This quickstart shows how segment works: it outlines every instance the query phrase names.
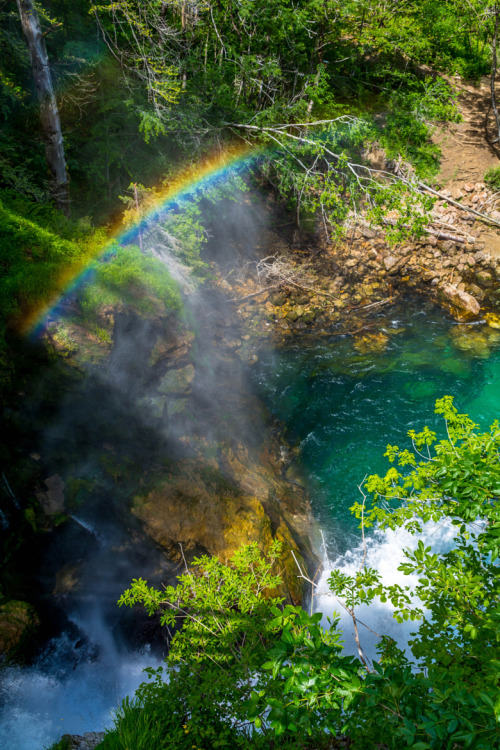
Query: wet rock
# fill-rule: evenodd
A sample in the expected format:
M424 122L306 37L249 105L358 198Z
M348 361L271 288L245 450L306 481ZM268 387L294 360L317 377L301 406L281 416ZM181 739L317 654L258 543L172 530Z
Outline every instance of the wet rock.
M488 313L485 315L485 319L487 323L491 328L496 329L500 329L500 315L498 314L492 313Z
M480 284L487 286L492 283L493 279L492 274L487 271L483 270L478 272L475 275L478 282Z
M149 397L145 397L138 399L136 403L139 408L149 410L152 416L158 419L162 419L167 402L167 398L164 396L153 396Z
M480 329L476 326L459 325L452 328L450 333L455 347L465 354L473 358L486 358L490 356L491 352L491 340L488 329Z
M224 339L224 343L227 348L231 349L235 349L241 346L242 342L241 339L237 338L230 339L228 338L229 339Z
M31 641L40 623L38 616L33 606L23 601L11 600L0 606L0 652L10 658L19 657L25 649L29 647Z
M384 258L384 265L386 270L388 271L393 268L393 267L397 262L398 259L394 256L393 255L389 255Z
M386 350L389 340L389 336L383 332L378 332L376 333L372 333L357 337L354 342L354 348L362 354L369 353L381 353Z
M307 324L311 323L315 320L316 316L316 312L313 310L309 310L304 313L304 314L302 318L302 321Z
M283 291L278 291L280 292L275 292L270 295L269 300L273 306L283 306L286 302L288 298L288 293Z
M484 291L474 283L470 283L466 289L471 295L480 301L484 299L485 295Z
M190 364L185 367L175 370L171 370L162 378L158 387L159 392L166 395L171 394L178 393L180 394L188 392L195 375L195 370L194 365Z
M83 736L77 735L71 735L67 734L62 736L62 741L66 743L67 750L94 750L104 740L105 732L86 732Z
M446 284L439 288L439 294L442 300L449 303L454 308L459 311L461 316L477 316L480 310L480 304L472 295L462 290L459 290L454 284Z
M48 489L44 491L36 493L36 496L40 503L46 515L52 515L64 512L65 508L65 497L64 492L65 484L62 478L57 474L56 474L44 480L44 483Z
M56 585L53 591L53 595L58 596L67 594L74 590L78 587L79 581L80 565L78 564L69 563L56 572Z
M166 401L166 415L168 419L172 419L177 416L183 413L186 409L188 404L188 400L184 398L173 398Z

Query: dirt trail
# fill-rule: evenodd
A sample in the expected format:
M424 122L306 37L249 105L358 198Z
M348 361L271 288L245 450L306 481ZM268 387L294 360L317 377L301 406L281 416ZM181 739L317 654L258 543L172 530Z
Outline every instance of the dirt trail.
M465 182L477 183L483 181L486 170L500 165L500 152L496 145L491 145L495 138L495 126L490 97L490 82L488 78L483 78L479 85L463 82L451 81L459 90L459 107L464 120L459 123L449 123L435 132L433 139L440 147L442 152L441 171L438 179L446 188L459 187Z
M486 170L500 166L500 144L494 144L496 129L491 103L489 78L483 78L478 85L453 79L449 81L459 90L459 108L464 119L459 123L447 123L434 131L433 140L440 148L442 153L441 170L438 179L441 186L455 195L463 189L464 184L473 184L477 187L483 181ZM500 232L479 222L478 242L485 242L485 249L495 257L500 257ZM500 209L500 195L488 202L487 213Z

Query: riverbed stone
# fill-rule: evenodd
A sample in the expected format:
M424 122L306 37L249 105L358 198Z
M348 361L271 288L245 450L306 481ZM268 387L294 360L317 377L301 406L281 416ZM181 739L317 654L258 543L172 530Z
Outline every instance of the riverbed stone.
M393 268L393 267L397 262L398 259L393 255L389 255L384 258L384 265L386 270L388 271Z
M500 329L500 315L495 313L487 313L485 316L486 321L489 326L494 329Z

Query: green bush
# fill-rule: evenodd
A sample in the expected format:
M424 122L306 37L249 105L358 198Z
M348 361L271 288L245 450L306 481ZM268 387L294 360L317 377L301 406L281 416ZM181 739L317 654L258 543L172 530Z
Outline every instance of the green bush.
M172 278L166 266L159 260L152 256L144 254L136 245L123 247L115 245L108 253L93 263L87 272L90 278L88 282L83 284L78 293L78 299L84 320L95 323L94 329L100 339L105 340L108 334L99 323L99 313L104 307L121 306L126 305L145 315L179 310L181 306L181 299L177 283Z
M392 464L385 476L368 476L364 500L352 506L364 529L372 524L419 533L423 523L450 521L456 528L455 548L438 554L420 541L414 551L407 551L399 569L417 583L385 586L378 572L361 564L356 575L348 576L334 569L329 580L330 591L352 617L354 629L359 627L355 608L378 597L392 602L396 622L416 621L410 644L414 662L388 636L380 639L378 663L370 664L359 641L359 659L344 655L336 620L324 630L320 613L309 615L299 607L285 605L273 593L280 580L275 571L281 547L275 543L268 559L261 557L255 545L241 549L227 564L206 557L196 560L192 571L180 576L178 586L156 591L139 578L121 598L119 604L143 604L150 614L160 612L161 622L173 631L166 672L149 670L150 681L141 685L133 702L125 701L102 747L109 750L145 747L163 750L229 747L244 748L335 747L334 738L346 734L357 750L412 748L416 750L490 750L500 743L500 509L498 502L500 494L500 425L495 421L488 432L480 432L468 416L458 413L450 396L436 401L436 412L445 419L448 438L439 441L432 430L409 431L413 450L388 445L386 456Z
M498 167L491 168L484 174L484 179L485 183L491 187L496 190L500 190L500 166Z

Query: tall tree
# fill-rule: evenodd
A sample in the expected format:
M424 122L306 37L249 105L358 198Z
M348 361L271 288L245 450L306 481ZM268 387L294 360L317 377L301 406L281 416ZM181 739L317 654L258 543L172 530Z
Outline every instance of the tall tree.
M45 144L47 163L50 175L50 189L56 204L67 216L70 208L69 197L69 179L66 164L63 139L58 108L53 86L44 36L41 29L40 20L34 0L16 0L21 20L23 31L27 41L32 67L36 93L40 106L40 117Z

